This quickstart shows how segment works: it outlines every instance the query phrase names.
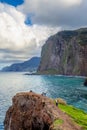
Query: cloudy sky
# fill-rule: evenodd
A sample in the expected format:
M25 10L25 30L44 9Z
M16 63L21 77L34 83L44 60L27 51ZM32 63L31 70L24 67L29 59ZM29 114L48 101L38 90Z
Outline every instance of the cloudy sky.
M52 35L61 30L68 29L74 29L87 26L87 18L86 14L87 10L87 0L23 0L0 0L0 67L8 65L16 62L20 62L28 59L34 56L40 56L41 48L44 43L49 36Z

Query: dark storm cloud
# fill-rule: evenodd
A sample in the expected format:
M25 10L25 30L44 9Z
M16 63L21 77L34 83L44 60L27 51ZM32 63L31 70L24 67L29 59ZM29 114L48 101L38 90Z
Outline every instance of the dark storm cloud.
M26 15L33 14L32 17L32 23L35 24L47 25L56 26L60 26L64 28L65 26L65 28L69 27L73 28L72 27L76 28L77 27L87 26L87 19L86 15L87 9L87 0L71 0L73 1L69 0L47 0L49 1L45 0L40 1L42 0L33 1L35 0L29 1L31 0L25 0L25 1L24 5L20 6L19 9L23 11Z

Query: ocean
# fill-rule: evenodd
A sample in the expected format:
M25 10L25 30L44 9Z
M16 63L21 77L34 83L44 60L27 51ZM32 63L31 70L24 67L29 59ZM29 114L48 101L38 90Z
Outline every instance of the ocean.
M68 104L73 105L76 107L81 109L87 112L87 97L86 93L83 93L80 89L80 88L84 88L83 84L84 80L84 77L74 77L70 76L70 77L65 76L61 76L55 75L54 76L50 75L23 75L25 74L24 72L20 73L14 72L16 73L11 73L5 72L7 73L2 72L4 73L0 73L0 130L4 130L4 128L3 124L6 112L9 107L12 103L12 98L16 93L20 92L24 92L32 90L33 91L40 94L43 92L46 92L46 96L50 97L51 98L58 98L58 97L62 98L66 100Z

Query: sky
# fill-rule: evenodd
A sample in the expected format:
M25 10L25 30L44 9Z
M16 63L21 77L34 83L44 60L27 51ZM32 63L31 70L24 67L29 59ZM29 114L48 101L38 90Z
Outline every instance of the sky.
M49 36L53 35L59 31L67 29L75 29L87 26L87 18L86 14L87 10L87 0L0 0L0 68L4 66L9 65L13 63L21 62L29 59L34 56L40 56L41 52L41 49L43 45L48 38Z

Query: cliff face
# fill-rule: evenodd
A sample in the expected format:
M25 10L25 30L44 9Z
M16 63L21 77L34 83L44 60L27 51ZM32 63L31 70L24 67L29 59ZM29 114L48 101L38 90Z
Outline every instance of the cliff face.
M52 36L47 40L45 45L42 48L41 57L41 61L40 65L38 69L38 73L47 74L56 74L73 75L78 75L87 76L87 28L83 28L85 29L81 29L73 31L62 31L53 36Z
M72 120L69 116L64 113L54 104L53 100L41 95L36 94L32 92L27 92L25 93L21 93L15 94L17 95L13 97L13 103L12 105L8 110L6 114L5 120L4 122L5 130L81 130L81 128L75 123Z

